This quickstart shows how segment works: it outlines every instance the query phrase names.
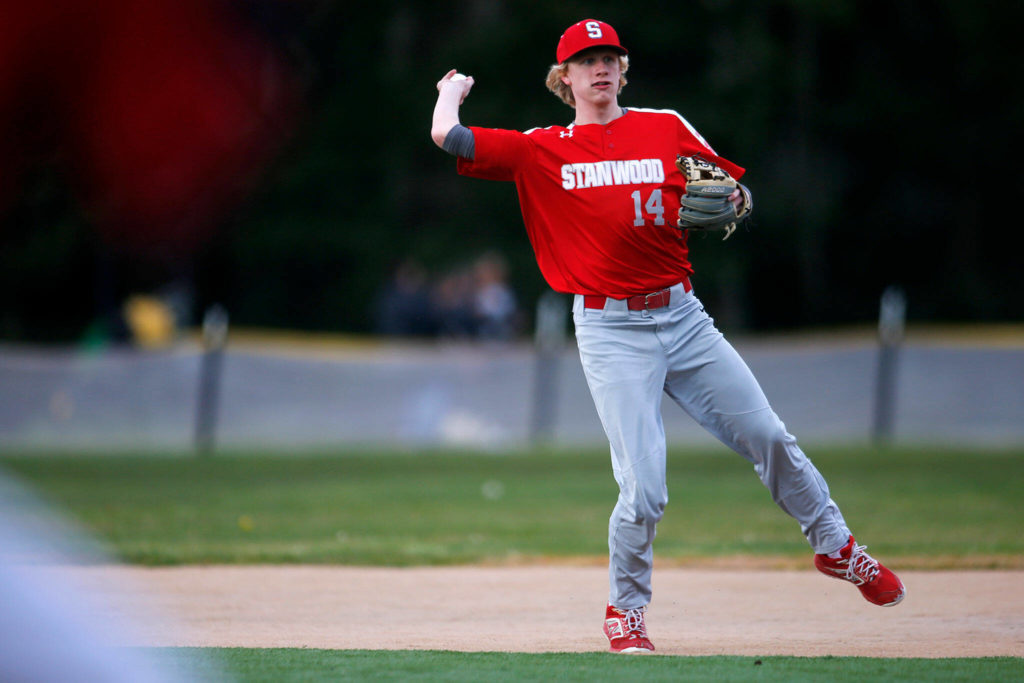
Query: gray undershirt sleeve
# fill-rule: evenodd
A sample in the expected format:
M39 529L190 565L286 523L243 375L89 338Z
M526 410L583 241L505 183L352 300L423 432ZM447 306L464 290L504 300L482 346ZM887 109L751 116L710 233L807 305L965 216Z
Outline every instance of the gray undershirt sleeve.
M475 155L475 139L471 130L460 124L456 124L448 133L443 144L443 149L449 153L469 160L473 160Z

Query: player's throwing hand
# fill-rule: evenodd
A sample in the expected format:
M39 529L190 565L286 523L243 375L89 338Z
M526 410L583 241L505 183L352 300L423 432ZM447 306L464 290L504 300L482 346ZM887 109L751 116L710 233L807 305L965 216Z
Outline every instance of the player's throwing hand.
M475 82L472 76L466 76L452 69L437 83L437 88L439 92L443 92L443 88L448 87L460 93L459 100L459 104L462 104Z

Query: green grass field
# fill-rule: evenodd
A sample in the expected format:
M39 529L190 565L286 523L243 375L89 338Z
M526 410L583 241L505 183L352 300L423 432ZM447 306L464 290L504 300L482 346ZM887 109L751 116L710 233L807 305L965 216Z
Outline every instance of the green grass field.
M205 459L162 455L112 456L40 455L3 457L0 462L108 544L112 553L128 562L144 564L230 563L333 563L398 566L512 561L538 558L606 555L606 522L617 493L604 450L501 454L360 452L282 455L233 453ZM898 558L904 568L1022 566L1024 501L1024 450L985 451L834 448L811 453L855 533L879 555ZM748 464L727 450L671 451L668 465L670 500L655 549L663 560L693 561L735 555L806 561L808 548L795 523L775 507Z
M958 681L965 682L1018 680L1023 660L1010 657L965 659L794 657L631 657L604 653L546 654L356 651L301 649L225 649L202 652L211 662L199 672L225 674L246 681L308 682L348 680L385 681L446 681L474 683L485 681L686 681L716 683L732 681L785 681L789 683L832 681Z
M333 563L393 566L604 558L607 518L616 496L606 450L482 453L429 451L417 452L226 453L203 459L181 454L92 455L78 454L5 454L0 464L101 540L116 558L139 564L242 563ZM1024 497L1024 449L978 450L843 447L809 450L855 532L876 553L906 568L1024 567ZM600 653L563 655L432 652L214 649L201 651L235 681L392 680L730 680L1010 680L1019 677L1024 659L921 659L689 657L617 658ZM809 552L796 524L775 507L746 461L723 449L671 451L668 470L670 501L655 548L662 561L707 562L735 556L760 558L764 563L806 565Z

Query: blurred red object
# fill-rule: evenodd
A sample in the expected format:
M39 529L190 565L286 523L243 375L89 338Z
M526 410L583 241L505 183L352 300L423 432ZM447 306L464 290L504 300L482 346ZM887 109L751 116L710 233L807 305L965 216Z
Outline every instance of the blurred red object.
M271 43L239 19L228 5L210 0L49 0L35 3L5 2L0 10L0 212L19 191L19 170L39 145L58 149L70 180L101 235L118 251L187 253L201 245L248 192L261 171L287 138L300 100L288 68Z

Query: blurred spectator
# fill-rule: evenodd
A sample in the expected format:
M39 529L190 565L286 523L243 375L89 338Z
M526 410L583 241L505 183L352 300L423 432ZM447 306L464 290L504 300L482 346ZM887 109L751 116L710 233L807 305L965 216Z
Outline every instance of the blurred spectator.
M475 334L479 339L507 341L516 335L518 324L518 308L515 295L507 280L507 265L505 259L497 252L488 252L477 259L474 265L475 284L474 309L476 324Z
M138 347L152 349L166 347L178 341L183 331L192 321L194 296L191 280L185 278L179 278L164 285L152 293L134 293L128 296L121 308L121 316L134 344Z
M469 338L475 335L474 296L474 284L472 271L464 267L459 267L442 275L434 288L434 301L438 335L447 338Z
M432 336L451 339L472 339L505 341L513 339L520 329L521 315L514 292L508 282L506 260L496 252L488 252L475 259L469 266L461 265L442 273L432 280L422 265L413 259L406 259L397 266L390 281L374 303L378 333L399 336Z
M377 329L380 334L403 336L431 336L437 331L427 273L421 264L412 259L407 259L396 267L391 280L375 302L375 309Z
M129 297L123 307L123 314L128 327L131 332L133 342L140 347L150 349L166 347L173 342L177 331L176 321L173 313L169 306L158 297L140 294Z

